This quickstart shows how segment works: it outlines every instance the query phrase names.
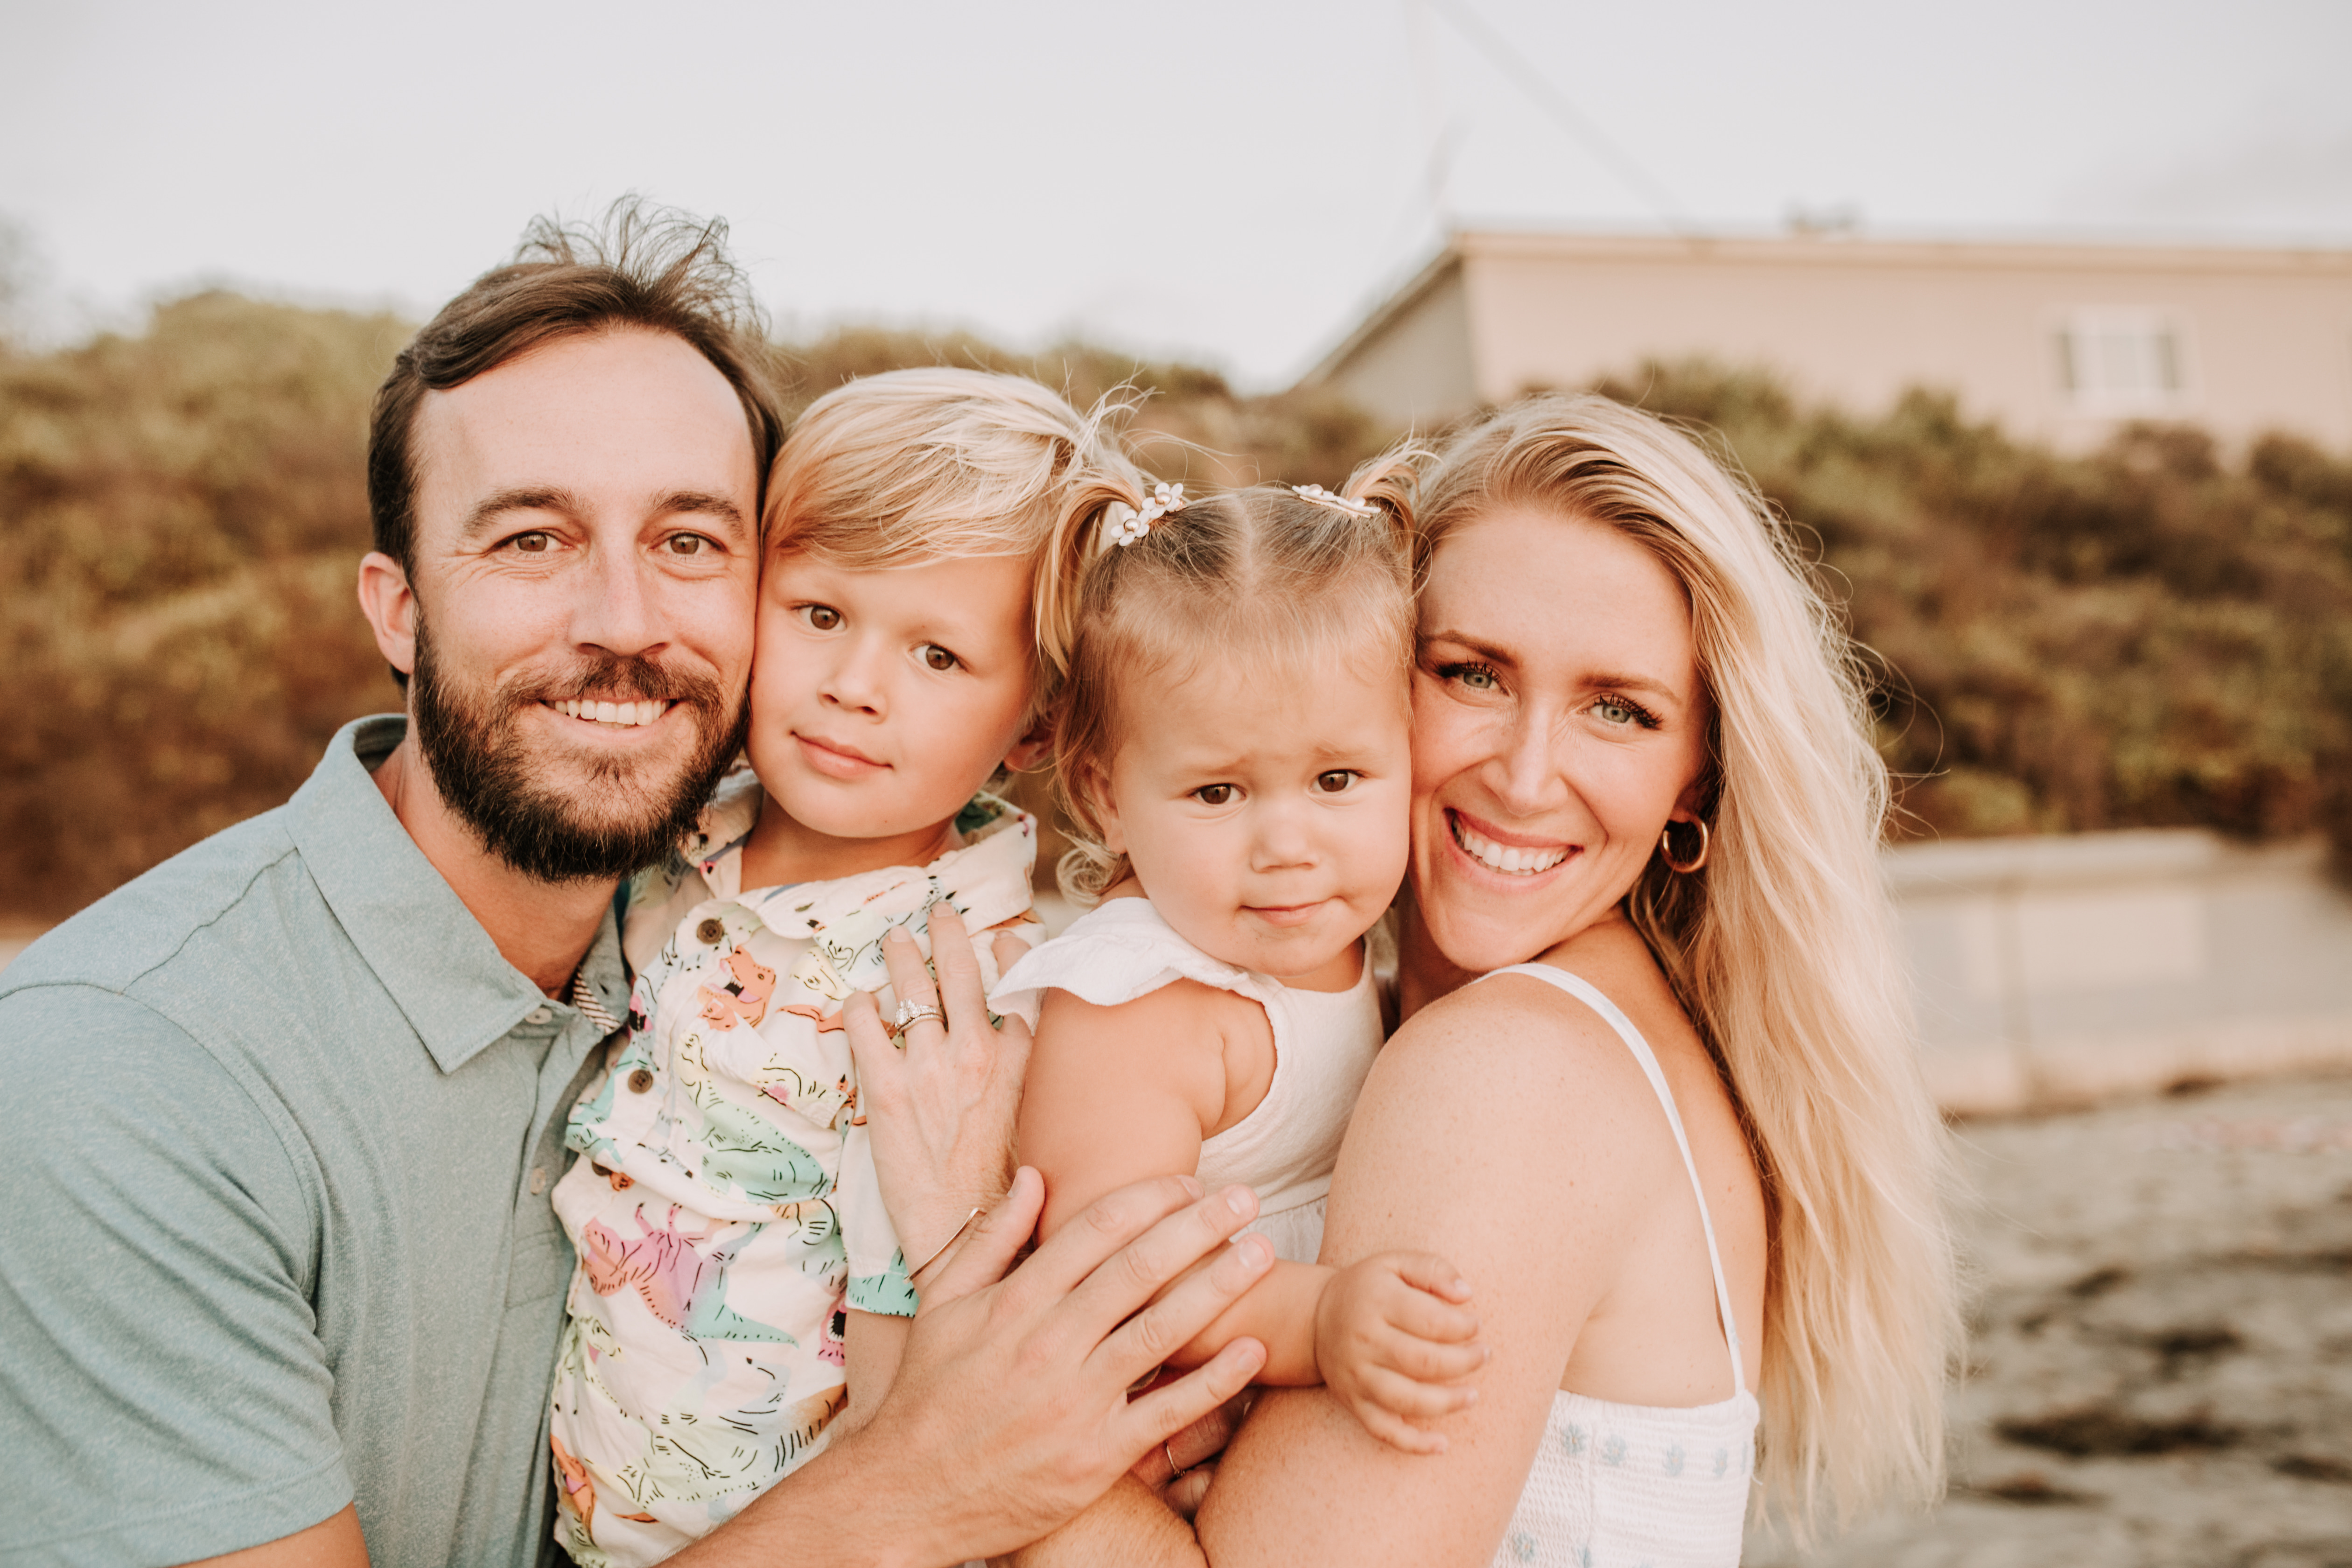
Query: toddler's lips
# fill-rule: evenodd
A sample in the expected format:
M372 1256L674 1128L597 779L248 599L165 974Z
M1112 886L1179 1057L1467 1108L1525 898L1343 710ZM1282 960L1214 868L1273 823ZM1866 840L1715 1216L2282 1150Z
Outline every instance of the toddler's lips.
M1295 926L1307 923L1324 909L1329 900L1321 900L1301 904L1280 906L1243 906L1244 911L1274 926Z
M814 771L829 777L846 780L861 779L888 765L844 743L794 732L793 737L800 749L803 760Z

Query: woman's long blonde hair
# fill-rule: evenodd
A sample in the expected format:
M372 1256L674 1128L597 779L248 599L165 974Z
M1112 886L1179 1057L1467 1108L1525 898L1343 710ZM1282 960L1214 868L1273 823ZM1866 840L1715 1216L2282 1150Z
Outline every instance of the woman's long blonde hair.
M1917 1064L1906 983L1877 852L1890 797L1855 651L1769 507L1687 436L1658 418L1599 396L1538 396L1497 410L1450 437L1434 451L1412 447L1360 468L1349 493L1381 495L1408 512L1420 581L1448 534L1497 506L1530 505L1616 527L1651 550L1682 583L1715 718L1701 810L1712 840L1703 870L1679 875L1654 853L1625 900L1626 908L1729 1084L1764 1178L1770 1235L1762 1374L1764 1504L1803 1532L1827 1513L1843 1520L1886 1492L1934 1495L1942 1479L1944 1382L1959 1337L1951 1240L1944 1211L1949 1154ZM1529 957L1569 933L1529 932Z

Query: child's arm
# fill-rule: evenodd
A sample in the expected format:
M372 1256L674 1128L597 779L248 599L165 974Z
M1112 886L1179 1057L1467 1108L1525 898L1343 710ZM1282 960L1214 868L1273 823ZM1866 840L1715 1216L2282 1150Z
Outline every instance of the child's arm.
M910 1318L850 1309L846 1309L845 1336L845 1406L835 1418L836 1440L864 1426L882 1402L893 1383L909 1331Z
M1018 1126L1020 1157L1046 1178L1047 1202L1039 1234L1047 1236L1097 1197L1134 1180L1198 1168L1201 1143L1229 1120L1227 1042L1256 1043L1245 1031L1265 1029L1264 1051L1271 1058L1271 1030L1256 1004L1192 982L1179 982L1115 1007L1098 1006L1064 992L1048 992L1040 1015ZM1448 1381L1466 1375L1484 1361L1474 1316L1433 1294L1424 1297L1429 1310L1408 1310L1366 1279L1347 1292L1335 1311L1332 1344L1350 1407L1390 1410L1391 1429L1430 1408L1457 1409L1467 1391L1418 1387L1420 1380ZM1318 1315L1335 1268L1278 1260L1265 1278L1168 1362L1179 1371L1202 1364L1234 1340L1249 1336L1266 1345L1267 1361L1257 1381L1276 1385L1307 1385L1328 1380L1318 1353ZM1454 1279L1453 1269L1433 1259L1403 1279ZM1409 1349L1398 1343L1406 1335L1428 1342Z

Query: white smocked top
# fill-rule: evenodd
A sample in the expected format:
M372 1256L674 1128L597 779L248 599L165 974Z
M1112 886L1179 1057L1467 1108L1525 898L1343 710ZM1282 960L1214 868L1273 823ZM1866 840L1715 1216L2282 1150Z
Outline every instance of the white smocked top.
M1529 963L1497 970L1493 974L1523 974L1549 984L1587 1005L1613 1028L1637 1059L1665 1112L1697 1200L1736 1389L1731 1398L1691 1408L1615 1404L1564 1390L1558 1392L1523 1491L1493 1563L1580 1568L1737 1568L1754 1470L1759 1404L1746 1384L1738 1333L1705 1194L1672 1093L1653 1051L1624 1014L1588 981L1552 966Z
M1301 990L1212 958L1175 931L1145 898L1120 898L1106 901L1013 965L989 996L991 1009L1034 1022L1045 989L1066 990L1096 1005L1117 1006L1185 978L1250 998L1265 1009L1277 1055L1274 1075L1262 1101L1238 1122L1202 1142L1196 1175L1210 1190L1239 1183L1257 1191L1261 1215L1248 1229L1266 1237L1283 1259L1312 1263L1318 1254L1330 1177L1352 1108L1382 1041L1382 1025L1371 967L1367 960L1356 985L1338 994Z

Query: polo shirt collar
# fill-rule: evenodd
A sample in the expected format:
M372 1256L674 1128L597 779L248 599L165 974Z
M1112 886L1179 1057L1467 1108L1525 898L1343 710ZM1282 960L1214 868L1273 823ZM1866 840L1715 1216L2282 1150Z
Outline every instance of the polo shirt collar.
M352 721L338 731L318 767L288 804L288 826L310 877L352 943L384 986L442 1071L454 1072L488 1047L507 1036L536 1010L555 1005L500 953L492 939L417 847L375 784L372 771L406 733L404 716L379 715ZM625 993L614 920L609 910L586 961L589 978L608 1005Z

